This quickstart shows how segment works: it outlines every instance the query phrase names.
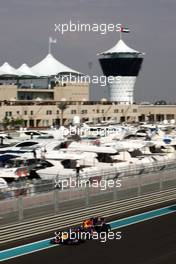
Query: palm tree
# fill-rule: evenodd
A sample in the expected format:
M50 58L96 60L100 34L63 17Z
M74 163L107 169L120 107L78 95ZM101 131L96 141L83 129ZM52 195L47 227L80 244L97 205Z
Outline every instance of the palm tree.
M61 115L60 126L64 125L63 124L63 116L64 112L68 107L67 102L63 101L61 101L58 106L58 108L59 108L61 112Z

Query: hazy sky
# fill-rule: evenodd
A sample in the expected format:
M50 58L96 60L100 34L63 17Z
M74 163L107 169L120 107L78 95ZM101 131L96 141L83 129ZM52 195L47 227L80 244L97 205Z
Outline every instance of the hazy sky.
M97 23L116 24L121 23L130 28L131 34L123 34L124 41L133 48L146 53L143 64L142 70L136 84L135 95L135 99L139 101L154 101L158 99L165 99L169 101L176 102L176 87L175 83L176 69L176 0L0 0L0 65L7 61L15 67L20 66L24 61L31 66L41 60L48 53L48 37L51 36L58 39L57 44L53 46L52 52L55 57L68 66L79 71L89 74L88 62L93 62L92 74L101 74L101 69L98 62L97 53L108 49L115 45L119 37L118 32L110 32L104 35L96 32L78 33L69 32L62 35L59 33L54 32L54 24L68 23L70 21L84 23ZM97 99L106 96L106 89L99 87L92 87L91 92L91 99Z

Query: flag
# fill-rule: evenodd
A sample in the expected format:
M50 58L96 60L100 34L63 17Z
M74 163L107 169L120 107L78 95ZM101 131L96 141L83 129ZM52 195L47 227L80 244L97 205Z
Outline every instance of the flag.
M50 43L57 43L57 40L56 39L52 39L52 37L50 37L49 40Z
M120 32L125 33L130 33L130 29L126 27L121 26L120 31Z

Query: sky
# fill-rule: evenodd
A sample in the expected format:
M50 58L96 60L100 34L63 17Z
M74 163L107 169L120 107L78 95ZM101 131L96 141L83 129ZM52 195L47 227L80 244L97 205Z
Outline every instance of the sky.
M70 20L75 23L104 24L122 24L132 31L128 34L123 34L123 40L131 47L145 53L143 65L135 87L135 102L144 101L154 102L162 99L168 102L176 102L176 51L176 0L0 0L0 66L6 61L15 67L19 67L24 62L31 66L37 63L47 55L48 51L48 37L57 38L57 44L52 44L52 54L59 60L66 65L85 74L102 75L101 67L99 65L97 53L109 49L115 45L119 38L119 32L107 32L107 34L100 34L100 32L67 32L62 35L59 31L55 32L55 24L69 23ZM99 86L95 86L91 85L91 100L98 100L103 97L107 97L107 88ZM90 61L93 67L90 70Z

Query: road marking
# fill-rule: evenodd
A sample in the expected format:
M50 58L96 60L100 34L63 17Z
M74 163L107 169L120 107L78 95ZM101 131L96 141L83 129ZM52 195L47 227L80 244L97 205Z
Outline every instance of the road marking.
M153 210L143 213L142 213L132 216L117 220L110 222L112 229L116 229L124 227L135 224L145 221L149 220L165 215L170 214L176 212L176 205L171 205L173 206L169 206L158 209Z
M169 206L139 214L128 217L110 222L110 223L112 230L121 228L138 223L149 220L169 214L176 212L176 203L175 205ZM28 254L46 249L57 246L59 245L54 245L50 244L50 239L52 238L47 238L49 239L42 240L24 245L4 250L0 252L0 261L3 261Z

